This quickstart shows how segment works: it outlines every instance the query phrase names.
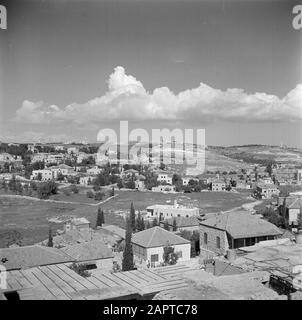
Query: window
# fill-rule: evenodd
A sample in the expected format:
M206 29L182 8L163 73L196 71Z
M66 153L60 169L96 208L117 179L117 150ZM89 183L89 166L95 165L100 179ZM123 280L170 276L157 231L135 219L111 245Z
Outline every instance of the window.
M151 264L153 262L157 262L158 260L158 254L154 254L152 255L151 256Z
M208 237L207 233L204 233L204 244L208 244Z
M217 236L216 239L216 246L219 250L220 248L220 237Z

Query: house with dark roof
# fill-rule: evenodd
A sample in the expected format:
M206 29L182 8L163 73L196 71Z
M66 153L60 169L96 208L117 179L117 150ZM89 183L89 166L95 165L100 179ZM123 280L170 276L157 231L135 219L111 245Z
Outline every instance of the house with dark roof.
M282 232L273 224L263 219L252 215L245 211L233 211L214 215L216 216L203 220L199 219L200 227L200 250L209 251L219 254L226 254L228 249L234 249L242 247L251 246L261 241L276 239L282 235Z
M160 227L164 228L166 222L167 226L168 224L169 231L179 231L184 230L193 232L194 231L199 231L199 221L197 217L196 216L192 216L190 217L179 217L171 218L164 220L160 221ZM176 228L176 230L173 230L174 226L175 223Z
M160 227L157 226L134 234L132 238L133 252L139 259L142 259L151 263L151 265L157 265L164 261L163 260L164 247L169 246L173 247L175 252L178 254L178 261L185 261L190 259L190 255L191 245L190 241L176 235L175 234Z
M44 266L48 265L69 263L75 261L75 259L64 252L56 248L44 246L36 245L32 245L30 246L17 247L7 248L0 248L0 263L5 266L6 270L13 270L26 269L31 267Z

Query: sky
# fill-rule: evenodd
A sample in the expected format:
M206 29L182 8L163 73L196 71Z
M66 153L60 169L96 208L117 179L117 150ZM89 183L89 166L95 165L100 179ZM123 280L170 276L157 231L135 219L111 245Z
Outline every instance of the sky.
M293 7L302 2L294 0L233 1L221 0L204 1L200 0L131 0L85 0L9 0L6 5L7 11L7 30L0 30L0 140L12 142L65 141L96 141L100 129L109 128L119 131L120 120L129 120L129 129L142 128L147 130L167 128L193 129L204 128L206 145L279 144L302 147L302 29L296 30L292 27Z

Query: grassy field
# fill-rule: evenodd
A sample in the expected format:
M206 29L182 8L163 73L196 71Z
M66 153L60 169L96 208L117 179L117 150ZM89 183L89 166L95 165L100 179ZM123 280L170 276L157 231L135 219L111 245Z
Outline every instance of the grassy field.
M203 192L197 193L175 194L167 194L151 192L125 191L118 191L118 197L108 201L102 205L103 209L108 211L129 210L131 202L133 202L136 210L144 210L148 206L154 204L173 204L175 199L180 205L192 205L201 208L205 213L210 212L216 212L228 210L232 208L240 206L244 203L255 201L248 198L251 192L242 192L238 193L226 192Z
M6 246L11 232L19 232L22 237L22 245L33 244L48 238L49 219L58 218L62 219L70 217L85 217L90 221L92 226L95 225L97 210L97 206L86 205L81 203L67 204L17 198L0 197L0 247ZM173 204L175 199L182 205L191 204L200 208L206 213L211 212L216 212L229 209L240 206L244 203L254 201L248 198L249 192L238 193L220 192L208 192L185 194L166 194L149 192L127 191L117 191L118 196L100 205L105 212L105 222L108 224L115 224L124 227L124 221L122 217L114 212L121 211L128 211L132 201L136 210L144 210L148 206L154 204ZM51 223L53 230L62 228L62 224Z

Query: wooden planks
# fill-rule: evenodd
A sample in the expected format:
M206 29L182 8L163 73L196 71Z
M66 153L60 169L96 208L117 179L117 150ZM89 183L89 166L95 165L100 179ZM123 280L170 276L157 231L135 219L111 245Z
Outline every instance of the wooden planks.
M70 297L63 292L55 283L51 280L38 268L33 268L31 271L46 288L51 292L55 299L70 300Z

